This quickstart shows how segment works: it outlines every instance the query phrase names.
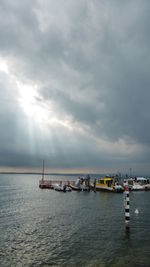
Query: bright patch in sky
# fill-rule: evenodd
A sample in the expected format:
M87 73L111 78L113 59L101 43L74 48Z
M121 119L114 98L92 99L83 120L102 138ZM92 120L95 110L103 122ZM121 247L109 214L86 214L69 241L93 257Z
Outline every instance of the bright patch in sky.
M19 100L24 111L28 116L40 122L47 120L48 120L48 112L46 109L46 108L38 98L39 96L37 91L37 87L36 85L32 86L31 85L23 84L18 81L17 80L17 84L19 91L19 96L20 94Z
M48 111L45 106L40 100L37 89L38 89L36 85L23 84L23 83L16 79L18 78L12 74L9 69L9 67L7 63L7 61L2 58L0 58L0 71L5 72L8 77L8 79L12 81L15 85L16 83L19 93L19 101L21 105L21 106L26 114L27 115L32 118L40 122L47 120L48 120Z
M37 85L31 85L23 84L19 81L17 81L17 86L19 90L19 101L24 111L29 118L33 119L40 124L43 123L50 126L61 126L70 130L72 130L72 126L69 120L64 118L62 121L57 115L52 105L44 103L44 101L40 99L38 92L38 88Z
M0 59L0 71L4 72L4 73L8 74L8 66L6 62L6 61L1 58Z

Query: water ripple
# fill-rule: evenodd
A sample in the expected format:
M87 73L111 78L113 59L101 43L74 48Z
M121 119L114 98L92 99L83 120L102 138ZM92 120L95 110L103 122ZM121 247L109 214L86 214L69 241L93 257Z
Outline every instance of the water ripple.
M115 267L132 266L148 266L149 262L149 255L150 239L149 235L150 219L150 211L149 206L150 196L150 192L138 194L131 194L131 231L129 236L125 233L123 198L121 194L110 194L98 192L96 194L92 192L84 194L84 192L74 192L63 194L54 191L46 190L41 190L37 188L38 181L34 177L30 176L27 181L19 180L19 187L17 178L13 180L13 185L7 185L1 186L0 203L1 208L0 219L0 266L5 267L9 266L22 267L31 266L35 267L42 266L71 266L106 267L110 266ZM135 215L134 210L138 207L140 211L138 216ZM1 185L3 181L1 177Z

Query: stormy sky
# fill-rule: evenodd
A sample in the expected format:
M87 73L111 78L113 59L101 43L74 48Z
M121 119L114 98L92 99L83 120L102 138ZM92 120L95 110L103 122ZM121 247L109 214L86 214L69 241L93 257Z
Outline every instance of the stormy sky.
M150 15L150 0L128 0L124 1L116 0L76 0L32 0L0 0L0 170L36 170L41 168L43 158L48 171L87 172L129 172L130 167L134 173L150 174Z

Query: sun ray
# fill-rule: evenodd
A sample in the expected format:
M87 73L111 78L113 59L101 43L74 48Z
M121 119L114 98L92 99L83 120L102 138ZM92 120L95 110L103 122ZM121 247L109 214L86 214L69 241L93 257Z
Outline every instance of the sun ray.
M23 84L18 81L17 80L17 84L19 91L19 101L22 108L28 117L29 116L30 118L34 118L35 120L40 122L48 120L48 111L45 104L41 101L38 92L37 85L33 85Z
M9 73L8 66L7 61L6 63L6 59L5 61L4 59L0 57L0 71L1 71L7 74Z

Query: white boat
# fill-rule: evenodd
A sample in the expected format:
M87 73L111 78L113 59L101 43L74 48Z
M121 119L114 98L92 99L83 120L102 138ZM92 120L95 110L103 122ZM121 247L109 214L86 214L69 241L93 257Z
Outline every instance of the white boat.
M114 188L115 193L116 192L120 192L120 193L124 191L124 189L122 185L117 183L115 183Z
M80 178L79 176L74 184L70 184L70 188L71 186L72 190L79 191L90 191L90 177L89 176L86 178L82 177Z
M71 192L72 191L71 187L70 187L65 184L54 184L54 190L62 192Z
M134 182L133 181L133 185L131 190L136 191L142 191L146 189L144 188L143 185L138 184L140 183Z
M129 186L129 190L138 191L150 190L150 183L149 178L139 177L135 178L137 177L133 178L125 179L124 182L124 187L127 186Z
M143 190L150 190L150 182L149 178L142 177L138 177L137 176L136 181L139 185L143 187Z

